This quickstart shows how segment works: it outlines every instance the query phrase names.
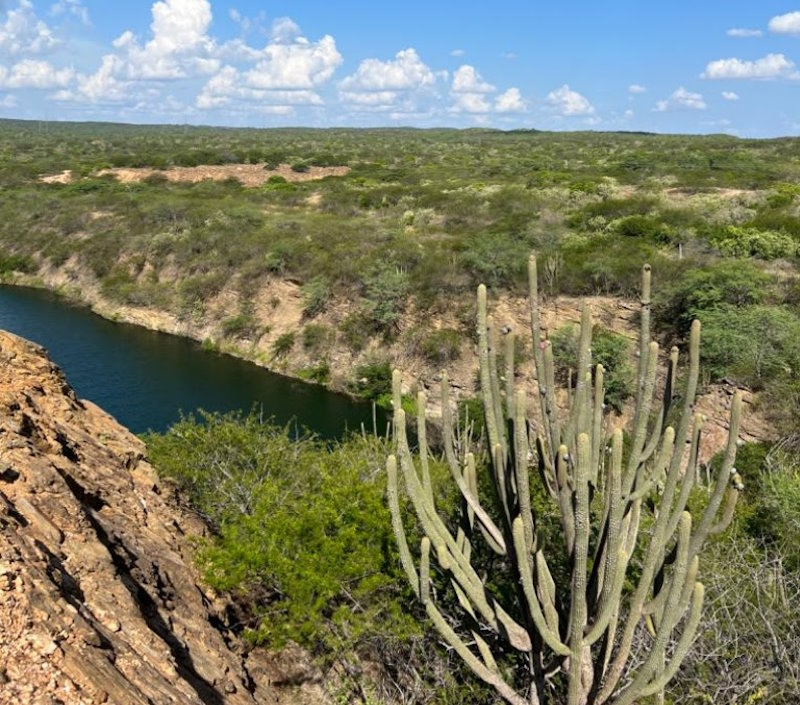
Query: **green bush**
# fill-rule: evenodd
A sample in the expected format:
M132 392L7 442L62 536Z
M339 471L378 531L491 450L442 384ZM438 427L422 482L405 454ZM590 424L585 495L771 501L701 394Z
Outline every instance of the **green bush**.
M716 230L709 236L709 243L724 255L734 257L753 257L765 260L770 260L780 258L792 258L798 255L798 243L791 235L781 232L769 230L761 230L750 227L728 226L727 228Z
M339 329L342 334L342 338L349 348L356 352L362 350L373 333L373 329L371 324L367 317L360 310L347 315L339 325Z
M226 319L221 324L223 338L246 338L251 339L257 336L258 328L258 323L253 314L248 312L244 312Z
M319 384L324 385L328 384L330 380L330 365L326 360L319 363L296 371L297 376L302 379Z
M364 297L363 314L370 322L375 332L390 336L398 331L400 319L405 308L410 287L408 274L401 268L393 266L380 266L364 279L365 293Z
M392 369L388 360L376 358L357 366L354 372L354 377L349 386L351 392L364 399L375 400L387 396L391 397L392 387Z
M602 363L605 371L605 402L621 413L625 402L635 391L635 377L630 360L630 341L624 336L596 326L592 336L592 367ZM557 378L560 384L565 384L571 371L571 382L573 389L576 383L576 370L578 362L579 338L579 329L573 325L566 325L557 329L550 335Z
M290 331L280 335L274 342L272 346L272 350L274 358L279 358L284 357L290 353L294 346L295 342L295 332Z
M713 379L728 378L756 389L762 389L773 381L797 379L800 374L800 319L786 308L762 305L744 307L720 306L703 314L701 357L706 373Z
M327 344L331 337L331 330L329 326L322 324L310 324L305 326L302 332L302 342L303 346L307 351L316 352L323 348Z
M771 277L754 264L746 261L736 260L718 262L708 266L687 270L674 282L666 281L656 287L654 313L655 320L662 329L671 330L680 335L686 335L694 318L704 319L706 313L722 306L741 308L765 302L769 296L772 281Z
M29 274L35 273L38 268L33 258L27 255L7 255L0 252L0 274L4 274L14 272L19 272Z
M303 315L307 318L312 318L324 312L332 295L330 283L325 276L317 276L302 286L301 290L303 299Z
M446 363L458 358L460 354L460 348L462 340L462 334L457 330L446 328L432 331L424 336L420 344L420 352L429 362L436 363Z

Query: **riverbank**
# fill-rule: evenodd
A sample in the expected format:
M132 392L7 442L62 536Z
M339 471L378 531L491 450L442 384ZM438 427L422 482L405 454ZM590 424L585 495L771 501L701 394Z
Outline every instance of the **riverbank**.
M425 314L422 325L416 312L410 310L401 319L397 336L389 343L375 336L359 350L351 349L340 329L353 308L344 300L332 301L325 311L309 320L303 316L303 297L299 286L291 281L275 278L263 283L252 295L252 314L258 334L250 338L225 335L225 326L241 307L240 294L227 286L204 307L203 317L181 318L168 311L116 303L103 296L101 289L73 260L58 268L45 265L34 275L17 273L5 279L8 284L41 288L59 294L73 303L85 306L107 320L122 322L196 341L208 349L237 358L293 379L316 382L326 388L356 398L360 384L368 382L357 375L375 361L384 361L403 372L405 394L414 394L420 389L428 391L427 417L435 424L441 417L438 388L442 367L447 369L456 402L477 396L477 349L456 313ZM543 324L551 331L565 325L579 323L582 303L588 302L595 321L605 329L628 338L632 354L635 349L637 302L611 297L589 297L581 299L558 297L546 300L542 307ZM726 432L729 400L733 390L723 385L710 385L698 401L697 410L708 417L706 453L710 453ZM516 331L525 340L530 336L527 299L505 294L492 300L494 319ZM442 364L420 353L419 338L429 332L461 330L457 348ZM746 393L747 412L741 439L748 441L770 439L770 428L758 410L753 394ZM529 346L521 348L518 381L533 399L537 388ZM310 379L309 370L326 369L326 379ZM325 334L312 345L307 345L308 331ZM625 409L611 423L624 425L628 415ZM291 341L280 354L275 349L281 341Z

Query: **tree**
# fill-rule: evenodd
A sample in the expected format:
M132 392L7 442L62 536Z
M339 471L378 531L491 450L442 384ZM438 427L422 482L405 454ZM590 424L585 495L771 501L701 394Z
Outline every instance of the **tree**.
M486 287L478 288L478 325L481 385L489 447L489 474L497 505L481 502L474 455L457 456L446 375L441 382L445 455L463 499L462 517L454 531L438 513L428 467L423 394L418 401L419 461L415 463L406 438L405 415L399 403L400 373L394 376L396 453L387 459L389 503L401 561L412 587L440 635L476 674L513 705L555 702L571 705L631 705L651 695L663 700L663 688L674 675L697 633L705 587L697 581L698 555L706 539L729 526L742 483L734 465L741 410L740 394L732 400L730 432L722 466L706 505L697 522L685 508L695 481L703 419L692 412L699 374L700 322L691 324L689 366L682 400L677 393L678 349L669 354L661 405L655 403L659 346L650 340L650 267L643 267L640 349L635 410L628 444L619 428L608 433L604 411L604 370L600 364L591 372L591 316L584 307L578 351L578 380L570 400L568 417L562 423L555 387L552 345L542 335L539 318L536 258L529 259L530 315L538 390L538 418L528 420L526 393L515 389L513 355L506 354L503 375L497 373L498 336L487 311ZM401 513L398 466L422 533L419 563L412 557ZM494 558L483 576L476 526ZM644 658L632 663L632 644L644 634L650 645ZM558 541L549 534L544 498L558 518ZM441 609L453 593L461 617L455 622ZM668 425L678 401L680 406L674 425ZM539 475L539 483L531 483L531 468ZM514 347L513 334L508 334L505 345Z

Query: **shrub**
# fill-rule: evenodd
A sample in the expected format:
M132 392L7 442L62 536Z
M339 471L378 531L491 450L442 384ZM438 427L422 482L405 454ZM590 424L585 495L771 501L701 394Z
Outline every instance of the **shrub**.
M592 338L592 365L602 364L605 370L605 402L621 413L625 401L634 393L634 373L630 363L630 343L625 336L595 326ZM556 329L550 337L558 382L564 385L571 370L572 374L571 382L573 389L576 382L574 372L577 367L579 334L578 328L572 324Z
M222 323L222 336L228 338L253 338L257 335L258 327L258 323L253 314L248 312L244 312L226 319Z
M462 335L458 330L446 328L429 332L423 339L420 345L420 352L429 362L436 363L445 363L457 359L460 354L460 350Z
M388 360L378 358L374 358L356 367L354 377L349 386L351 392L364 399L375 400L387 396L391 397L392 385L392 369Z
M27 255L6 255L0 252L0 274L15 272L19 272L29 274L35 273L38 269L33 258Z
M320 324L310 324L304 327L302 334L302 343L304 348L309 351L317 351L325 345L331 336L331 330L328 326Z
M277 358L284 357L290 352L294 346L295 340L295 333L291 331L281 334L274 342L272 348L273 356Z
M299 378L322 385L326 385L330 380L330 366L327 361L323 361L318 364L298 370L296 374Z
M721 306L705 313L702 317L703 331L702 359L707 374L713 379L729 378L759 390L769 383L781 379L797 378L800 374L800 319L786 308L760 305L743 308Z
M761 230L750 227L729 226L723 229L716 230L709 236L709 243L724 255L735 257L754 257L766 260L795 257L798 253L798 244L793 237L785 233L771 230Z
M410 285L408 275L403 269L393 266L385 266L378 269L364 279L365 293L363 313L370 322L375 332L390 336L398 331L400 318L405 308Z
M750 262L738 260L720 262L704 267L686 271L674 282L656 292L654 311L656 321L663 328L683 335L687 333L694 318L704 319L706 313L723 305L741 308L761 303L767 299L772 281L769 275Z
M322 276L317 276L302 286L303 306L303 315L308 318L312 318L323 312L327 306L331 296L331 289L330 284L326 277Z
M363 349L371 336L373 331L370 322L364 314L360 311L350 313L340 324L339 327L345 342L350 349L357 352Z

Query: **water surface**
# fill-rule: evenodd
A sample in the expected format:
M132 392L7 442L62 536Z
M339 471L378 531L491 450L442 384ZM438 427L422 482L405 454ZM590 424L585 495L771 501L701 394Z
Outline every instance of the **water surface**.
M136 433L152 430L163 431L180 417L181 411L188 413L201 408L211 411L250 410L255 404L279 424L291 422L299 428L305 428L326 439L341 438L347 430L359 430L363 422L369 431L373 426L371 405L357 402L318 386L290 379L238 359L204 350L194 341L104 319L85 308L71 305L49 292L23 287L0 286L0 327L44 346L52 358L62 369L79 397L90 399ZM386 415L378 411L378 429L385 429Z

